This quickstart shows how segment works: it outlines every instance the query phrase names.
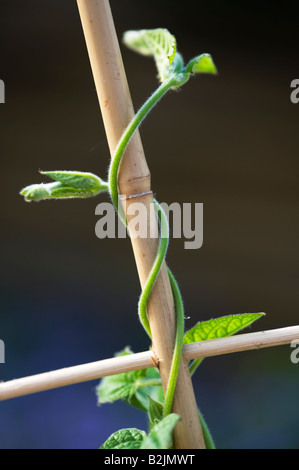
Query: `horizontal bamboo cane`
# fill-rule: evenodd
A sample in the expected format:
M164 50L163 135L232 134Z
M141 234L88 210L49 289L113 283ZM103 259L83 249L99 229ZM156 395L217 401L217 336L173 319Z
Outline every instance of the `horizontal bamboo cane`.
M65 368L36 375L0 383L0 401L74 384L89 381L116 374L153 367L152 355L150 351L146 351L140 353L103 360L81 365ZM244 334L231 337L216 339L184 345L183 356L185 360L189 360L204 357L208 357L275 346L287 344L297 339L299 345L299 326L292 326L283 328L259 332Z

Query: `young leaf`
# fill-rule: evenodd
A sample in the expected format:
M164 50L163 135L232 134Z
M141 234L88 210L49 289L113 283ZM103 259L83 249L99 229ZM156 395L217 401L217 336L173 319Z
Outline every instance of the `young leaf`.
M123 400L129 404L144 411L148 411L149 404L148 395L151 395L154 400L163 401L164 397L162 387L161 385L152 385L160 383L160 377L158 371L151 367L150 369L134 371L110 376L103 378L97 388L98 404L110 403L119 400ZM127 348L126 348L115 356L118 356L132 354L132 352Z
M79 189L75 187L65 185L57 182L58 183L50 183L47 185L50 190L51 195L50 198L53 199L57 199L78 198L86 198L95 196L95 192L89 189Z
M86 198L95 196L94 192L89 190L79 189L72 187L67 186L57 182L58 183L51 183L43 184L45 183L31 185L24 188L19 194L24 196L26 202L30 202L33 201L37 202L42 200L53 199L81 198Z
M51 198L51 189L48 184L42 184L44 183L40 184L33 184L26 187L21 190L20 195L24 196L26 202L37 201L38 201Z
M130 397L129 404L147 412L149 408L149 396L156 401L160 402L164 402L164 395L159 372L154 368L150 368L146 370L145 374L142 378L138 380L138 387L135 393Z
M186 73L197 74L204 73L213 74L217 74L217 70L212 58L210 54L205 53L196 57L191 60L190 61L185 68Z
M112 449L139 449L146 435L144 431L134 428L129 428L125 429L122 429L112 434L105 442L100 448L101 449L109 450Z
M167 79L172 69L170 68L176 53L176 39L167 29L161 28L156 29L135 31L127 31L123 37L123 42L132 50L146 56L153 56L158 70L159 78L162 82Z
M99 177L94 174L88 172L72 171L40 171L41 174L47 176L53 180L61 183L68 186L82 190L87 189L91 191L93 190L96 191L103 186L103 181Z
M111 403L118 400L124 400L130 403L130 399L134 394L138 387L138 383L141 378L145 376L146 370L139 370L105 377L101 380L100 384L97 388L98 402L100 404L107 403ZM123 350L115 355L117 357L132 354L128 347Z
M138 372L132 372L121 374L113 375L102 379L97 389L98 400L98 404L111 403L118 400L124 400L129 402L131 396L136 390L136 383L140 376Z
M155 425L156 424L162 419L163 415L163 407L162 403L159 402L151 398L153 397L149 396L148 395L149 402L149 406L148 410L150 423Z
M122 429L112 434L100 448L105 450L116 449L167 449L171 447L172 443L172 436L173 430L180 417L175 414L170 414L153 427L148 436L144 431L134 428Z
M261 317L265 315L265 313L247 313L243 314L230 315L209 320L197 323L194 327L185 333L184 340L184 344L203 341L223 337L230 336L238 332L248 326Z
M50 177L56 182L52 183L48 183L34 184L26 187L19 193L24 196L27 202L44 200L49 199L83 198L92 197L100 193L108 190L108 185L97 176L89 173L70 171L45 171L47 172L40 172Z
M170 414L153 427L149 434L145 438L141 445L140 449L167 449L171 447L172 443L172 436L173 430L176 424L180 419L179 415L171 413L173 414Z

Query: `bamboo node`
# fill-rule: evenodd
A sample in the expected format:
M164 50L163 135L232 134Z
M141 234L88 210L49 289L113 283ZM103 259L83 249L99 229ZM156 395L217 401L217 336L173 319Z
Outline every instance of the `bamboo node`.
M147 191L139 193L135 193L130 195L119 195L120 200L128 200L134 198L141 197L147 195L152 194L154 193L150 190Z

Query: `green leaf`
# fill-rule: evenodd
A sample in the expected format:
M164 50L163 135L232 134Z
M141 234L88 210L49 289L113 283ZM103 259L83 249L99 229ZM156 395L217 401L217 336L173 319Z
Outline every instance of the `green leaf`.
M162 420L163 414L163 404L155 400L150 396L148 396L149 401L149 405L148 409L149 417L151 424L156 424L160 421Z
M122 429L112 434L99 449L112 449L167 449L171 447L172 443L172 436L173 430L180 417L175 414L170 414L153 427L148 436L144 431L134 428Z
M110 403L118 400L122 400L135 407L148 412L149 402L148 395L151 395L152 398L158 401L163 401L164 397L162 387L161 385L152 385L155 383L160 384L160 376L157 370L151 367L150 369L134 371L110 376L103 378L97 388L98 402L99 404ZM133 354L128 347L116 355L117 356Z
M133 428L122 429L112 434L99 449L112 449L167 449L171 447L173 442L172 435L174 428L180 417L175 414L170 414L153 427L148 436L144 431Z
M163 81L168 78L169 75L172 70L171 65L176 54L176 39L166 28L159 28L158 29L131 31L126 32L123 37L123 42L131 49L145 56L153 56L158 70L160 80Z
M197 74L203 73L212 74L217 74L217 69L210 54L205 53L196 57L191 60L190 61L185 68L186 73Z
M103 184L102 180L97 176L91 173L86 172L72 171L40 171L40 173L47 176L53 180L61 183L64 185L82 190L87 189L91 191L94 190L98 190Z
M175 426L180 419L180 417L176 414L170 414L163 419L157 424L153 427L149 434L145 437L143 442L140 448L143 449L167 449L171 447L173 442L172 435Z
M26 202L37 201L38 201L51 198L51 188L49 188L49 185L45 184L41 183L43 184L33 184L26 187L21 190L20 195L24 196Z
M56 181L53 183L45 183L29 185L19 193L24 196L26 202L37 201L49 199L83 198L92 197L104 191L108 191L108 185L97 176L91 173L87 173L74 171L48 171L39 173L46 175Z
M48 183L46 184L43 183L39 184L34 184L26 187L19 193L24 196L26 202L30 202L33 201L38 202L42 200L53 199L81 198L86 198L95 196L94 192L89 190L78 189L73 187L69 187L60 183Z
M107 403L111 403L118 400L124 400L129 402L132 397L137 390L139 381L141 378L145 376L146 370L139 370L105 377L101 380L100 384L97 388L98 402L100 404ZM117 357L132 354L128 347L124 349L124 350L114 356Z
M243 314L229 315L197 323L194 327L185 333L184 340L184 344L203 341L218 338L230 336L249 326L255 321L265 315L265 313L247 313Z
M67 186L61 183L50 183L47 185L50 189L51 194L50 198L52 199L56 199L79 198L85 198L92 197L96 194L91 190L87 189L79 189L75 187Z
M149 408L149 394L154 400L162 402L164 401L164 395L163 390L161 385L150 385L154 381L162 383L158 371L157 373L157 377L158 378L153 378L153 372L156 377L156 369L151 368L146 370L145 376L140 380L139 380L137 385L138 387L136 391L130 398L128 402L129 404L147 412Z
M122 429L112 434L99 449L107 449L105 450L114 449L139 449L147 434L143 431L135 428L129 428L125 429Z

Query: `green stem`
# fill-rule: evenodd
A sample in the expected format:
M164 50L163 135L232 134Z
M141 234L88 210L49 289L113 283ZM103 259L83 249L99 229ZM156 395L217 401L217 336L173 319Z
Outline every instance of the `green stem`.
M191 376L193 376L193 375L197 369L199 365L200 365L204 358L198 358L193 361L189 367L189 371Z
M165 214L158 202L154 199L155 208L157 212L160 224L160 245L157 253L156 258L145 285L139 300L138 311L140 320L143 326L147 332L150 338L152 338L148 317L147 312L147 306L151 291L155 283L161 268L163 262L166 256L167 251L169 242L169 227L167 219Z
M147 379L149 380L144 380L138 384L138 390L139 388L148 387L157 386L161 386L161 379Z
M173 294L176 313L176 332L175 343L168 383L167 386L163 411L163 417L165 417L171 413L173 401L180 363L182 353L184 332L184 309L182 297L177 283L172 273L168 267L167 269ZM151 337L150 327L147 314L147 305L150 294L154 284L157 278L163 262L165 258L169 241L169 230L168 221L164 211L157 201L154 199L155 207L157 211L160 224L160 245L157 256L139 301L139 314L141 322Z
M166 93L174 86L185 83L190 76L175 73L169 79L162 83L159 87L144 104L133 118L124 132L120 140L112 160L109 171L109 181L110 195L114 205L122 220L127 226L125 215L119 210L118 199L119 195L118 190L118 172L122 157L131 138L143 120L147 115ZM170 372L165 397L165 401L163 411L163 418L171 413L172 405L182 352L184 329L184 312L183 303L179 288L174 277L168 268L168 273L173 294L176 313L176 334L174 350ZM169 228L167 219L165 214L158 202L154 199L155 208L158 214L160 225L160 244L156 258L140 297L138 310L140 319L147 333L151 338L151 333L147 313L147 305L154 283L155 283L166 255L169 241Z
M122 157L131 138L144 119L165 94L173 87L177 80L177 76L173 75L166 81L161 84L158 88L142 106L133 118L125 130L118 144L109 169L109 182L111 198L116 209L118 212L118 191L117 176L119 167Z
M198 408L198 412L201 425L204 439L205 443L207 449L216 449L214 441L207 424L204 418L199 409Z
M173 355L171 368L165 398L163 413L163 417L165 417L171 413L172 406L175 390L179 369L182 352L183 345L184 329L184 309L182 297L177 283L174 277L169 268L167 268L173 294L175 307L176 311L176 331L175 346Z

